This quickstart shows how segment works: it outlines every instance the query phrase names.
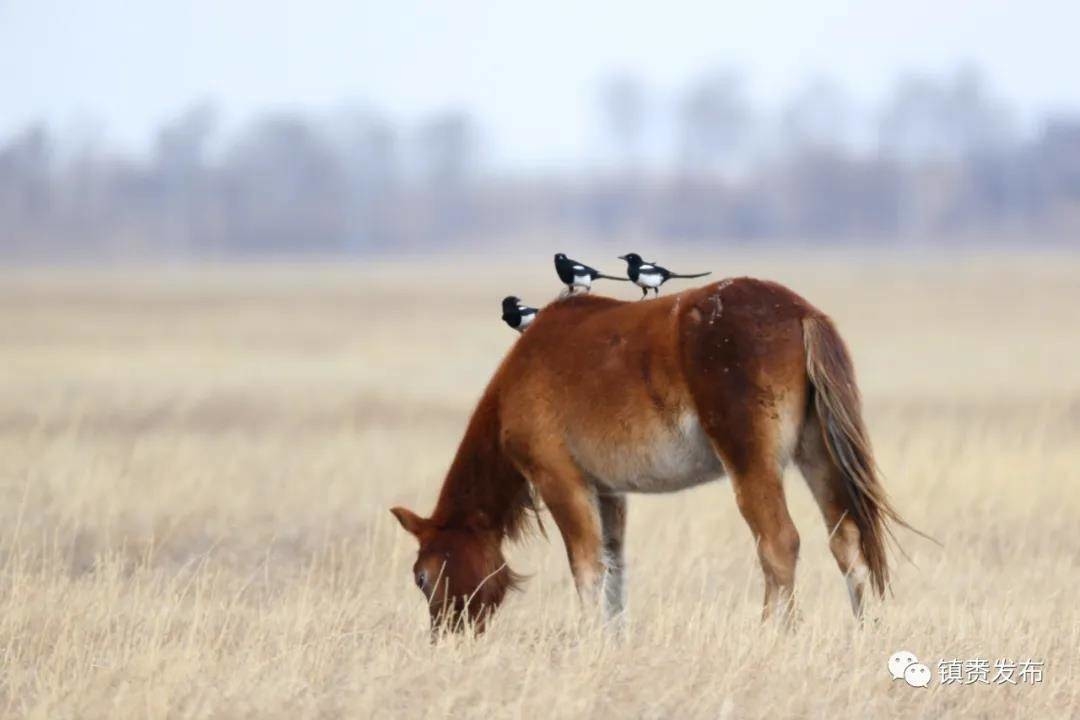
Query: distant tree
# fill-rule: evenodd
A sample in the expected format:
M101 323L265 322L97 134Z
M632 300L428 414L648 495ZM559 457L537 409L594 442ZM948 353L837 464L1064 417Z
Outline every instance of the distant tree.
M371 118L359 126L351 154L358 177L368 194L375 195L383 194L393 188L399 180L398 138L394 128L383 119Z
M33 253L36 244L45 234L51 218L52 182L51 178L52 144L46 128L40 124L35 124L19 132L0 146L0 229L0 255L27 255Z
M401 209L395 222L399 239L408 242L439 243L454 242L467 235L477 224L473 191L478 172L480 140L479 130L472 117L462 112L450 111L433 116L423 123L419 129L415 147L421 173L422 187L410 206Z
M158 210L163 227L155 229L171 247L170 252L183 255L198 251L199 246L215 245L222 229L217 224L219 217L207 165L209 148L218 126L218 114L211 104L204 102L191 106L163 125L157 136L153 170L158 198Z
M648 102L646 90L641 79L626 72L609 77L602 83L598 95L599 104L606 131L617 156L623 172L629 174L637 169L642 159L643 142L648 118Z
M173 119L165 123L158 132L154 159L165 175L172 177L181 177L203 166L206 161L209 145L218 126L218 113L213 105L204 101L186 109Z
M400 188L402 173L398 133L390 122L376 113L368 111L341 113L334 121L332 134L335 148L339 155L349 186L349 203L352 220L349 235L349 247L355 250L392 245L396 238L396 230L394 221L396 194Z
M990 94L978 71L971 68L962 68L949 77L940 80L924 75L908 75L900 79L882 114L879 134L881 149L886 155L908 161L956 159L982 152L997 151L1014 141L1012 115L1008 105Z
M358 191L366 193L381 193L400 182L402 169L401 164L399 134L392 122L377 111L363 108L347 108L334 113L326 124L325 141L330 144L339 157L343 168Z
M1067 237L1075 238L1080 221L1080 117L1059 116L1046 121L1036 141L1025 155L1023 167L1028 170L1026 187L1030 187L1033 195L1026 210L1043 224L1059 232L1065 231Z
M0 147L0 196L5 207L25 220L39 216L46 209L52 153L48 132L42 124L35 124L18 133Z
M708 174L729 171L738 167L750 126L751 114L739 74L728 70L718 70L707 74L692 85L683 99L680 109L681 143L681 163L684 169L696 174Z
M1080 118L1070 117L1057 117L1046 122L1035 149L1043 166L1045 175L1054 193L1075 200L1080 200Z
M1013 128L1011 111L1007 104L992 95L976 69L961 68L941 79L923 75L908 75L900 79L882 114L879 137L882 156L902 164L904 178L900 201L901 227L908 233L930 233L951 232L978 225L1015 203L1001 194L1017 186L1014 181L998 182L1017 141ZM994 173L994 177L979 177L984 172Z
M850 109L848 100L842 88L830 80L818 78L801 89L786 103L781 113L780 121L785 149L797 153L808 152L839 151L850 144Z
M322 252L341 250L347 242L349 213L346 177L334 149L302 118L290 115L273 115L261 118L241 137L226 155L223 171L229 242L244 253L259 250Z
M472 179L477 169L479 144L479 132L475 123L469 115L459 112L445 112L431 118L421 125L418 137L418 152L422 175L430 188L445 190L454 190L466 184Z

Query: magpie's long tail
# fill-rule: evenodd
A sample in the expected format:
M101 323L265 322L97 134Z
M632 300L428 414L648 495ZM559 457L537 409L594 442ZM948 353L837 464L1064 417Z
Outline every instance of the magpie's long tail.
M681 274L671 273L669 277L672 278L690 279L703 277L711 274L711 270L707 272L694 274Z
M612 276L600 273L597 273L592 279L608 279L620 281L629 281L629 278Z

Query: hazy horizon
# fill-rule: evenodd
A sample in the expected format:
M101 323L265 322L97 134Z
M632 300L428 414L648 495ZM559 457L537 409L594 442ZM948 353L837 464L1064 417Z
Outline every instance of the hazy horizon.
M85 5L67 2L0 2L0 138L40 120L67 137L89 137L111 149L147 150L159 126L195 102L209 101L221 112L226 129L237 129L259 112L281 107L319 115L345 106L367 108L403 125L444 110L467 110L479 120L488 142L486 162L496 169L546 170L589 161L604 146L596 89L614 71L640 76L657 102L668 103L702 72L716 66L743 72L752 102L773 109L814 78L830 78L846 91L854 108L865 112L882 102L901 73L945 74L963 65L981 69L993 92L1012 102L1022 125L1040 116L1080 110L1080 86L1062 81L1063 69L1079 64L1080 50L1072 36L1080 18L1080 6L1042 0L1019 6L999 0L964 6L917 1L904 4L831 0L810 6L775 1L723 11L689 2L667 3L662 11L628 7L606 0L588 5L465 2L449 7L410 2L374 5L321 0L299 6L243 1L224 4L195 0L182 6L130 5L114 0Z

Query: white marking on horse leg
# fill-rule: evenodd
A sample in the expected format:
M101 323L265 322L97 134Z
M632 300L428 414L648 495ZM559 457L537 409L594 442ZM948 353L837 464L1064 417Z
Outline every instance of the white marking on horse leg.
M587 608L600 608L603 596L605 571L598 572L592 563L582 562L575 565L572 569L577 591L582 602Z
M792 621L794 610L794 601L793 592L789 589L782 586L778 586L774 593L769 617L786 625Z
M843 573L854 615L858 618L862 616L862 608L870 573L862 553L859 541L859 531L845 511L841 516L840 520L832 530L829 537L829 546L840 570Z
M604 604L604 616L607 621L616 620L624 613L626 605L626 584L625 567L622 559L609 556L604 557L604 572L602 589Z
M865 594L866 585L869 577L869 571L867 566L861 560L845 574L845 579L849 596L853 612L856 617L861 617L863 601Z

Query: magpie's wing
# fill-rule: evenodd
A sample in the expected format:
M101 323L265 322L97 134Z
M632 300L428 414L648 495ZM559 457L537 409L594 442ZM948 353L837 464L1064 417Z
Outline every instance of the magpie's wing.
M574 277L589 274L595 271L587 266L575 260L568 258L564 258L556 261L556 269L559 276L562 281L567 284L572 283Z
M659 275L665 282L669 277L671 273L665 268L654 263L643 263L639 269L639 273L649 275Z
M574 261L572 267L573 271L575 275L588 275L594 278L599 273L596 269L578 262Z

